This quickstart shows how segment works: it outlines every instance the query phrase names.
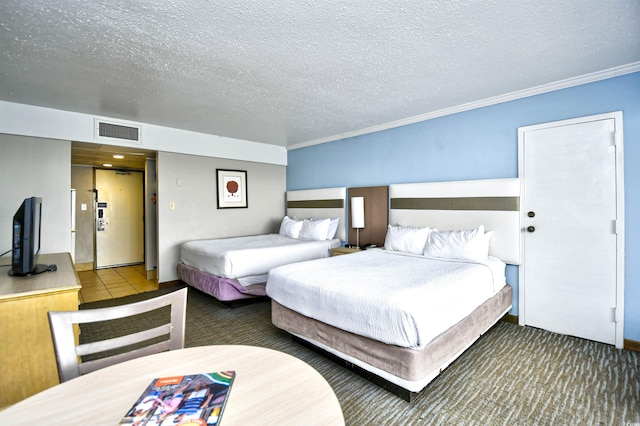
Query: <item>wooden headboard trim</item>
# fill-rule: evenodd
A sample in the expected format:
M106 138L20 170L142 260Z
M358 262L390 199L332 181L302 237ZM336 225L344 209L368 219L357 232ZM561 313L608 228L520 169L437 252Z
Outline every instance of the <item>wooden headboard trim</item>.
M462 197L458 198L392 198L389 206L393 209L441 210L478 210L501 211L519 211L520 207L520 202L519 197Z
M327 199L325 200L307 200L287 201L287 208L345 208L345 199Z

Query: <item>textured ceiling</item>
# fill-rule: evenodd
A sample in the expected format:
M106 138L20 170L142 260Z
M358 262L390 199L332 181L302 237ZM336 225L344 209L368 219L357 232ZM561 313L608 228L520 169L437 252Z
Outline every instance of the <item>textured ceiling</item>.
M400 1L362 0L358 1L122 0L0 0L0 100L15 102L110 117L286 146L312 142L501 95L640 61L640 0L540 0Z

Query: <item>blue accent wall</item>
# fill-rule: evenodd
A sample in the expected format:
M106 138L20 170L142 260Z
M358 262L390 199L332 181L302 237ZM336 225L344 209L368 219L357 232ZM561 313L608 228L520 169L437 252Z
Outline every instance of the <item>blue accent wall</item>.
M640 72L516 100L352 138L288 151L287 190L340 186L352 187L386 185L400 183L518 177L518 127L623 110L624 133L625 215L625 338L640 342L640 214L640 151ZM507 281L514 285L513 314L518 315L518 267L507 266Z

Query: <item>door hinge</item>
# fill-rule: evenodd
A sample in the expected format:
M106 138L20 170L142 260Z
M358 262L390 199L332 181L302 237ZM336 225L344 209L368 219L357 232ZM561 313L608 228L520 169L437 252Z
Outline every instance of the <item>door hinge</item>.
M617 323L617 319L616 314L617 316L617 311L616 307L612 307L614 308L611 308L611 322Z
M612 220L612 233L616 235L619 233L618 228L618 221L616 220Z
M612 131L610 135L611 135L611 145L615 147L617 144L617 142L616 131Z

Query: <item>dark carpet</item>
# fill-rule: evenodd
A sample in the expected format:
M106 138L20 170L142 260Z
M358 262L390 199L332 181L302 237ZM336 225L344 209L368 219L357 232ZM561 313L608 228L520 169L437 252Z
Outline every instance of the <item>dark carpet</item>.
M270 320L270 303L266 300L231 309L205 294L190 288L188 300L185 347L221 344L240 344L266 347L288 353L305 361L321 373L332 387L341 405L347 425L636 425L640 425L640 354L577 338L559 335L538 329L500 322L487 333L409 403L314 352L292 341L289 335L274 327ZM135 329L136 325L153 323L154 315L119 323L105 323L82 326L82 341L89 341L117 335L122 329ZM175 290L174 287L138 295L80 305L84 309L127 303Z

